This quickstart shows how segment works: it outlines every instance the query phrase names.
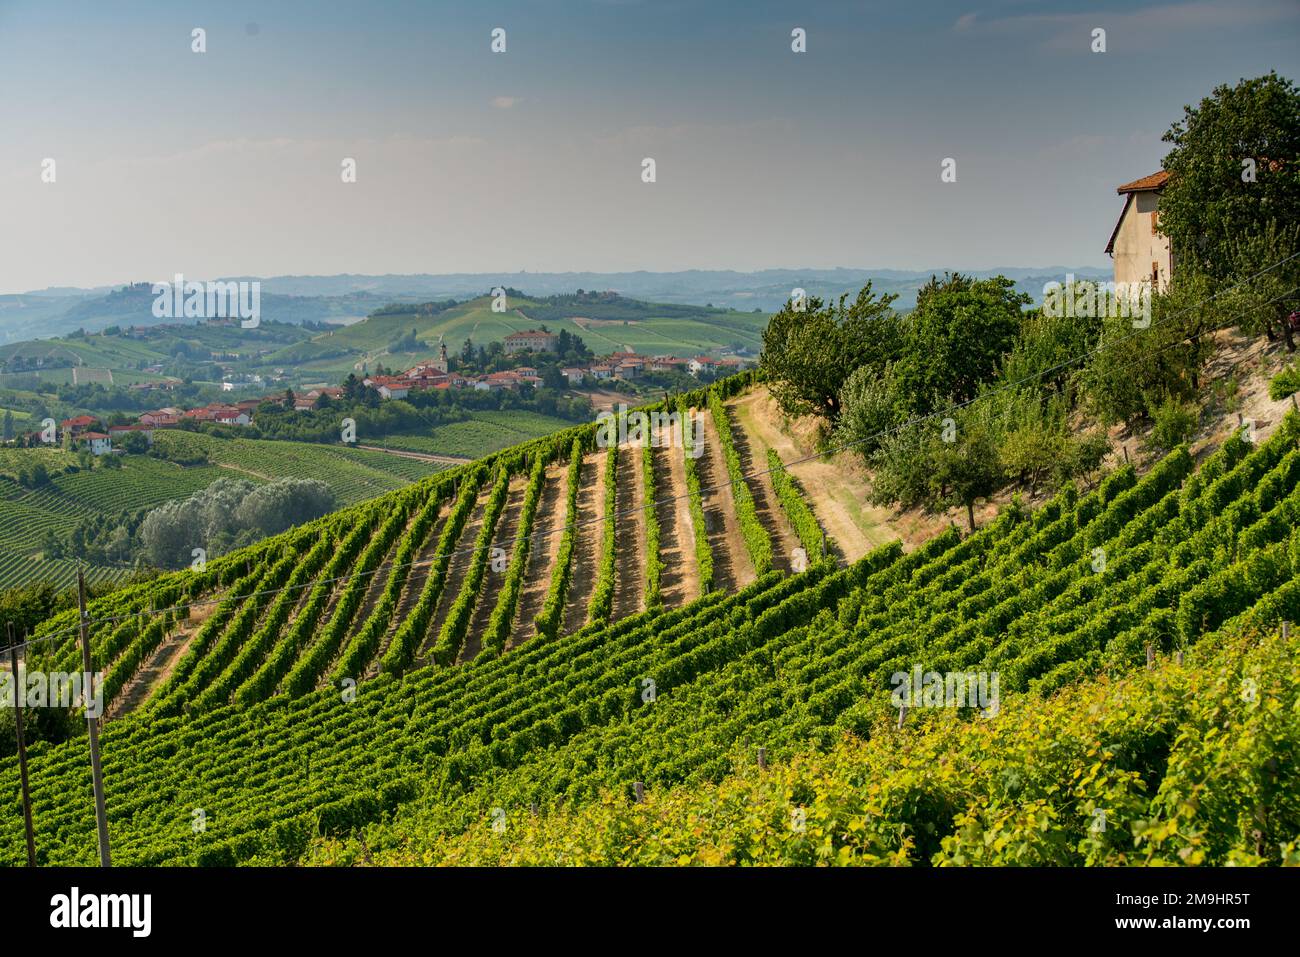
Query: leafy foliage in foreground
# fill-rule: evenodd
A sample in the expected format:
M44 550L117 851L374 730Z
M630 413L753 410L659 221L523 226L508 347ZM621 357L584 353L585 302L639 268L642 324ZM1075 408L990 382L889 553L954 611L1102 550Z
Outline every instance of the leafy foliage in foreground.
M971 719L954 708L918 713L901 731L892 720L878 722L866 741L848 734L826 753L804 752L786 764L760 771L750 748L735 755L741 770L714 785L648 791L645 804L630 803L623 791L607 791L588 805L537 817L516 813L499 833L486 824L457 835L436 838L424 851L394 850L374 857L374 864L503 865L893 865L1252 865L1300 862L1300 674L1295 667L1300 637L1250 631L1202 647L1206 654L1113 681L1100 677L1046 699L1020 694L1004 702L996 719ZM328 841L314 850L318 863L360 862L354 846Z

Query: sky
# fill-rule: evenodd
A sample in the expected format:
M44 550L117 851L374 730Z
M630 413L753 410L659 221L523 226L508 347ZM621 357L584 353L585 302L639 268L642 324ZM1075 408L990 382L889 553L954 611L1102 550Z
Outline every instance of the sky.
M870 267L908 269L1109 264L1103 249L1123 204L1114 187L1159 169L1167 127L1216 86L1271 70L1300 81L1300 0L1125 2L754 0L563 0L435 2L19 2L0 0L0 292L236 275ZM793 29L806 31L806 53L791 51ZM941 182L941 163L955 159L956 182ZM505 29L505 53L490 50L495 28ZM194 29L205 30L206 53L192 52ZM356 182L343 182L343 160L355 160ZM642 182L645 158L655 160L655 183ZM1095 29L1105 30L1105 52L1092 52Z

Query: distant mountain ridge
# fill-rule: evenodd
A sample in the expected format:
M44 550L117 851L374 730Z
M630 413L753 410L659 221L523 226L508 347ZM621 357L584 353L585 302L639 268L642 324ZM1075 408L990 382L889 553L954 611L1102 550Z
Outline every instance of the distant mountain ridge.
M346 323L361 318L387 303L474 298L497 286L513 287L535 297L586 290L613 290L628 298L671 304L710 305L738 310L770 312L779 309L796 287L824 299L855 293L870 280L877 292L898 294L898 308L911 308L918 288L944 267L922 270L837 268L829 269L772 269L749 272L726 270L692 270L673 272L454 273L450 274L218 277L226 281L261 281L264 318L295 323L318 321ZM113 325L153 325L160 321L152 316L149 283L108 288L59 287L0 297L0 343L63 335L81 328L93 333ZM1080 278L1109 279L1112 271L1096 267L1008 267L982 270L961 270L979 278L1003 274L1038 302L1045 284L1072 274Z

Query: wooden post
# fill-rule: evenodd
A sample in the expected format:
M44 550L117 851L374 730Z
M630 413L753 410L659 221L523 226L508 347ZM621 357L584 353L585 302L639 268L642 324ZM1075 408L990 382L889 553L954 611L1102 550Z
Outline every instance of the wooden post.
M16 734L20 769L21 787L28 867L36 867L32 811L26 755L23 716L24 692L19 683L19 674L17 648L14 639L12 623L7 625L7 635L10 647L9 651L14 699Z
M89 686L82 692L86 696L86 712L91 758L92 776L97 824L98 842L101 866L111 867L111 860L98 737L98 719L92 712L92 704L94 697L94 679L92 667L86 606L86 593L83 570L78 568L78 596L79 626L84 677Z
M761 770L765 770L767 767L767 753L765 747L758 747L758 765Z
M899 707L899 714L897 727L900 731L902 729L908 705L904 704Z
M1125 463L1129 464L1130 460L1128 451L1127 446L1122 446L1122 450L1124 455Z
M1176 661L1177 665L1181 667L1183 665L1184 657L1184 653L1182 649L1179 649L1176 653Z
M1153 645L1148 642L1145 647L1146 655L1146 667L1149 669L1153 668L1155 661L1155 655Z
M644 802L644 797L645 795L643 782L637 781L634 783L635 803L640 804Z
M1289 621L1284 620L1281 624L1281 634L1284 641L1289 640Z
M530 812L533 817L537 817L539 810L538 803L534 802L530 806Z

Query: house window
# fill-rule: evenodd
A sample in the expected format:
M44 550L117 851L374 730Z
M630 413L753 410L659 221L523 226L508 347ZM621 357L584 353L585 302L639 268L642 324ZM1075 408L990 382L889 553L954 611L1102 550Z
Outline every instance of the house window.
M1153 261L1151 268L1151 280L1153 285L1158 285L1159 277L1159 273L1158 262Z

